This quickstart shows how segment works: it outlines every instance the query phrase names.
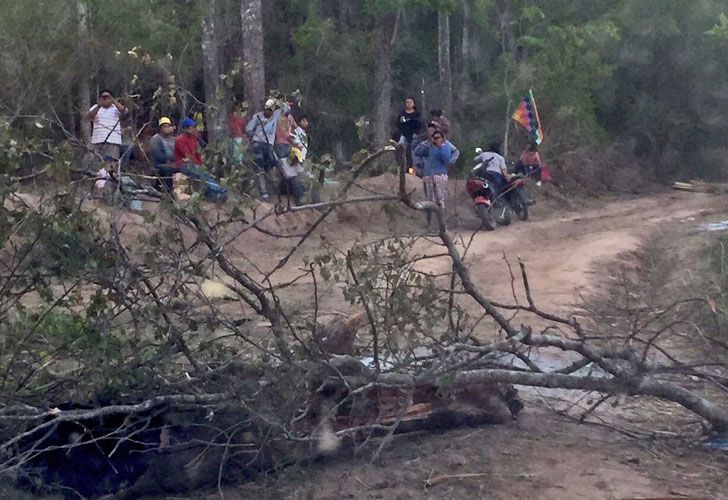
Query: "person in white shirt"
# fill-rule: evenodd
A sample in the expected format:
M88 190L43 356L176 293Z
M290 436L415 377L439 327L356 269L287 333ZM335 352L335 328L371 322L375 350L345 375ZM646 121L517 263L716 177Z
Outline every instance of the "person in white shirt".
M93 122L93 129L91 142L96 152L102 156L106 160L110 159L115 160L119 159L120 151L120 147L122 143L121 122L121 118L126 108L115 99L109 91L103 91L99 97L97 104L90 108L87 114L87 118Z

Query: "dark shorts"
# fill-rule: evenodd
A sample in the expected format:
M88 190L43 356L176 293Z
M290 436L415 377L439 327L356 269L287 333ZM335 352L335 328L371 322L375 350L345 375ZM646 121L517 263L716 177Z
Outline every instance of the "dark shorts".
M107 143L93 144L93 148L98 154L102 156L105 161L115 161L119 160L120 156L120 145Z

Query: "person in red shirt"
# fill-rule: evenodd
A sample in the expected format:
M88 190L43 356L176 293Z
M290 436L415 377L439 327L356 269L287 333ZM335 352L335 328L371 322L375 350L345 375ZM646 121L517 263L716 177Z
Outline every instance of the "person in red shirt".
M516 169L519 172L527 176L534 177L537 181L537 186L541 185L542 164L540 156L538 152L538 146L534 143L533 143L521 153Z
M229 135L231 139L231 153L234 164L238 166L242 166L244 160L245 144L245 130L247 123L247 119L245 114L246 110L243 103L237 102L234 107L233 112L229 115L228 119Z
M179 168L187 166L202 166L203 162L200 153L198 140L200 133L197 128L197 124L192 118L185 118L180 124L183 131L177 138L175 143L174 152L175 165Z

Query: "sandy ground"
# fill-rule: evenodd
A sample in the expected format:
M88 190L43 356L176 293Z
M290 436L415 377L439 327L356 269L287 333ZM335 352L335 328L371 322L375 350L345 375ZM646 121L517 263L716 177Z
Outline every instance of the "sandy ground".
M617 433L598 427L577 424L536 410L529 410L516 421L508 425L472 429L464 428L440 434L404 435L395 440L375 465L365 459L350 458L325 461L313 465L292 468L269 480L224 489L224 498L228 500L290 498L323 500L346 499L586 499L727 498L728 479L724 471L728 468L728 454L711 453L679 442L647 442L624 438ZM215 498L217 494L211 494L203 498Z

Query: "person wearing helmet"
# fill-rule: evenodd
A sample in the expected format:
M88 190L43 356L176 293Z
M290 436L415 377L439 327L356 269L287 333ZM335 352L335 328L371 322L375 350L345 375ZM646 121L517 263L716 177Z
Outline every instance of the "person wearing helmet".
M265 102L264 110L254 114L246 126L246 134L250 139L252 143L252 152L255 157L256 173L258 180L260 194L263 199L269 199L267 188L266 177L270 170L278 164L278 159L275 153L274 146L276 142L276 134L277 122L286 109L277 109L277 102L273 99L269 99Z
M159 121L158 133L153 136L151 140L151 157L160 179L160 187L171 191L173 186L172 181L172 177L178 170L175 165L174 151L176 139L174 135L175 127L172 122L168 117L162 117Z

